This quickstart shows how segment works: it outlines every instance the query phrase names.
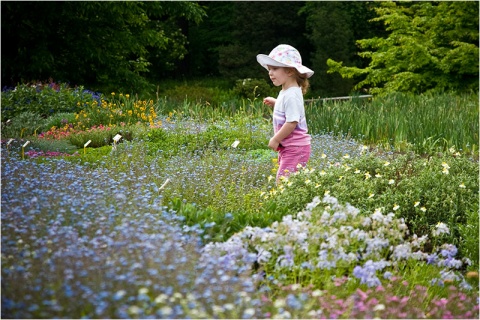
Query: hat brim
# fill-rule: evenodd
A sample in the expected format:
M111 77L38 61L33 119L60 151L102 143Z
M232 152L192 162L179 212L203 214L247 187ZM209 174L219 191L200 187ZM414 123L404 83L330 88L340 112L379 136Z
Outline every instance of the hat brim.
M264 54L259 54L258 53L257 58L258 63L266 69L268 70L268 66L285 67L296 68L299 72L301 74L306 74L307 78L310 78L314 73L314 71L302 65L298 66L293 66L282 63L275 60Z

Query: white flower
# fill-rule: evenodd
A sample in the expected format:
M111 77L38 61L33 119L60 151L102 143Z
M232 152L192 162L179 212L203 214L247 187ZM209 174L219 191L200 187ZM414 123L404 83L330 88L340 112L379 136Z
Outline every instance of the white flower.
M381 304L376 305L373 309L375 311L380 311L385 310L385 305Z
M317 195L308 205L307 203L306 209L310 211L314 208L318 206L321 202L320 198Z
M138 294L142 294L144 295L148 293L149 292L148 288L140 288L138 292L140 293Z
M438 223L437 223L436 227L432 232L432 233L434 236L438 236L444 234L449 234L450 232L448 227L445 223L441 222L440 222Z
M395 183L395 180L393 179L391 179L388 181L388 185L389 183L390 185Z

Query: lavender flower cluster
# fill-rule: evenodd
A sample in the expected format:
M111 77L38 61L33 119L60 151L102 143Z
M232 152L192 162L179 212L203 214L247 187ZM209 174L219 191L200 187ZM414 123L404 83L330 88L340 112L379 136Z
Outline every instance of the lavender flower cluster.
M2 248L2 317L11 318L91 317L116 318L149 317L157 318L212 317L219 313L226 317L258 316L257 311L251 308L254 302L242 308L242 303L255 289L256 279L246 270L222 257L205 259L201 255L201 243L198 232L183 233L180 218L165 209L161 203L161 198L142 185L142 177L122 176L124 182L113 174L101 169L93 170L61 160L47 160L42 163L23 161L2 161ZM126 187L125 181L130 180L137 188Z
M446 243L428 255L420 250L427 238L408 237L405 222L381 210L366 214L351 206L341 204L332 196L316 197L302 212L288 216L266 228L248 227L225 242L204 244L201 235L206 231L197 226L184 227L182 218L164 207L160 190L154 181L187 176L188 168L198 174L189 176L193 182L205 178L200 173L215 170L215 163L202 164L205 168L186 166L180 158L171 158L171 163L177 165L177 172L164 173L159 163L155 162L142 166L135 165L133 159L110 166L108 161L119 161L116 157L106 157L94 166L52 158L19 161L2 153L1 235L2 317L7 318L280 318L441 317L445 316L471 318L478 317L478 298L473 294L465 294L469 288L462 275L454 271L466 262L456 259L456 248ZM436 286L459 283L463 292L453 288L449 299L431 299L427 307L415 305L414 301L425 301L424 288L420 287L401 296L396 294L397 271L411 261L438 271L432 274L431 282ZM336 295L340 288L364 286L365 290L358 290L341 297ZM312 287L303 287L293 280L300 278L312 280ZM133 152L127 144L122 151L128 154ZM193 195L202 191L192 188Z
M371 288L381 286L384 282L388 283L401 267L412 261L416 264L434 264L439 267L438 276L449 274L456 275L452 280L458 281L463 288L471 289L471 287L461 274L453 272L469 262L453 258L457 251L455 245L445 244L431 254L426 253L421 250L428 238L427 235L419 238L415 235L408 237L408 229L403 219L395 218L393 213L383 214L380 208L369 214L363 214L355 207L340 204L337 199L327 194L321 201L318 196L308 205L306 210L298 213L295 217L291 215L285 216L281 222L275 222L269 228L249 227L231 237L228 241L220 243L210 243L205 246L204 253L208 256L230 257L247 266L252 264L252 260L263 268L267 275L273 275L277 278L296 279L300 277L314 282L320 278L323 285L338 274L352 274L351 282L355 279Z

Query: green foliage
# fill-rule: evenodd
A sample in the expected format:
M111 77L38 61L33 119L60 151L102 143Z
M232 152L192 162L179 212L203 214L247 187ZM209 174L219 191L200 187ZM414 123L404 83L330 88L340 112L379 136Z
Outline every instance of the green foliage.
M86 143L90 140L91 142L87 147L95 148L114 144L113 137L119 134L122 136L122 140L131 141L134 135L133 131L132 126L118 126L106 127L101 125L99 126L94 126L90 128L83 131L78 131L72 134L67 137L68 141L79 148L83 148Z
M238 1L229 3L233 8L226 13L232 18L227 22L229 26L221 28L231 30L230 37L215 49L218 53L218 70L221 76L234 80L238 79L263 77L268 81L268 75L265 71L255 60L255 56L260 53L268 53L279 44L284 43L292 45L301 52L304 63L308 66L310 48L305 36L305 24L303 19L295 17L305 2L287 1L279 2L247 1Z
M162 92L162 96L171 104L180 104L186 101L193 103L203 103L217 106L224 103L232 98L228 91L217 87L207 87L200 85L192 84L186 85L179 85L172 88L167 89Z
M413 150L420 154L431 154L437 151L445 151L453 145L462 152L474 154L478 154L479 129L478 125L479 111L478 94L459 94L431 93L419 95L414 95L397 93L384 96L378 96L371 99L354 99L350 101L329 101L322 104L318 102L306 105L306 114L310 133L332 133L336 135L348 135L367 144L381 145L388 150L402 151Z
M31 135L35 133L39 133L46 125L46 121L39 114L29 111L23 111L13 118L5 121L5 123L2 123L2 129L1 131L2 139L20 137L20 138L25 137Z
M478 261L474 259L479 257L479 244L478 239L480 230L479 227L479 210L473 210L465 212L466 218L466 223L458 225L458 229L460 237L461 251L464 256L469 257L476 263L470 269L478 271Z
M64 139L57 140L45 139L33 138L28 148L38 151L48 152L52 152L67 153L72 154L78 150L78 147L70 143L68 140Z
M168 131L162 128L157 128L146 131L139 135L139 139L148 143L149 154L156 154L160 149L164 156L170 157L176 155L179 151L194 152L205 150L229 149L236 140L240 141L239 147L243 150L257 150L266 146L268 143L267 137L262 137L254 136L245 132L241 127L226 127L212 124L204 128L197 128L194 132L188 129L184 130L180 129L172 131Z
M82 86L75 88L71 88L65 83L58 84L51 82L47 84L40 83L32 85L28 84L21 84L10 90L6 90L2 92L1 99L2 110L1 111L3 121L10 119L23 112L29 111L40 115L46 117L59 113L63 113L67 112L72 113L80 110L84 104L91 103L99 99L99 95L87 90Z
M199 23L205 14L199 3L188 2L54 2L46 3L40 2L30 3L12 2L2 5L2 29L5 35L4 40L12 44L2 52L2 76L2 83L13 85L19 82L52 77L76 84L80 83L108 92L114 88L124 91L145 92L153 89L147 80L149 72L159 73L174 69L175 62L181 60L186 53L186 37L180 30L179 19Z
M407 92L420 93L432 90L438 91L459 90L478 90L478 62L479 58L478 41L479 13L478 5L474 2L407 2L403 3L391 2L382 2L376 10L378 17L373 21L382 21L390 33L387 37L377 37L356 41L364 51L358 55L371 60L367 68L347 67L341 62L331 59L327 61L330 73L339 72L343 77L348 78L362 76L365 78L355 86L356 89L365 88L372 93Z
M46 122L45 129L50 129L53 127L60 128L68 124L74 124L76 121L76 117L75 113L70 113L60 112L54 114L46 119Z
M367 22L375 16L372 8L376 3L361 1L308 1L302 9L306 17L307 36L314 48L311 59L311 67L315 72L315 76L311 78L312 89L319 95L328 97L343 96L350 94L354 85L354 80L349 78L343 78L338 74L327 73L328 68L326 63L329 58L359 67L365 67L365 60L357 56L357 48L354 41L377 35L381 32L376 23Z
M455 153L451 155L441 155L424 158L413 155L403 155L393 156L384 161L380 157L368 156L347 160L342 163L332 164L323 170L304 170L292 176L275 190L269 192L270 201L274 202L287 213L291 214L300 210L316 195L326 193L334 194L340 201L349 203L362 210L373 211L378 209L385 213L394 212L397 217L405 218L411 232L420 236L428 234L439 222L447 224L451 232L445 241L456 244L465 241L460 235L459 226L467 224L467 212L478 211L478 178L479 172L478 163ZM478 257L468 252L461 252L478 265ZM478 244L478 233L476 241Z
M252 79L249 78L237 80L235 85L233 89L233 93L242 98L253 100L257 98L263 99L265 97L270 96L275 94L278 90L271 87L265 80L261 79Z

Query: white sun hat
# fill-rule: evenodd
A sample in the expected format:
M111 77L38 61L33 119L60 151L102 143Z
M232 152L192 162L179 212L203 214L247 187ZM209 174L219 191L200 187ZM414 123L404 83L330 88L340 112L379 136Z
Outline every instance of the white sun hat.
M302 59L300 54L298 50L291 46L286 44L280 44L272 50L268 56L264 54L257 54L257 59L258 63L268 70L268 66L285 67L292 67L298 70L300 74L306 74L307 78L311 77L314 73L314 71L302 65Z

